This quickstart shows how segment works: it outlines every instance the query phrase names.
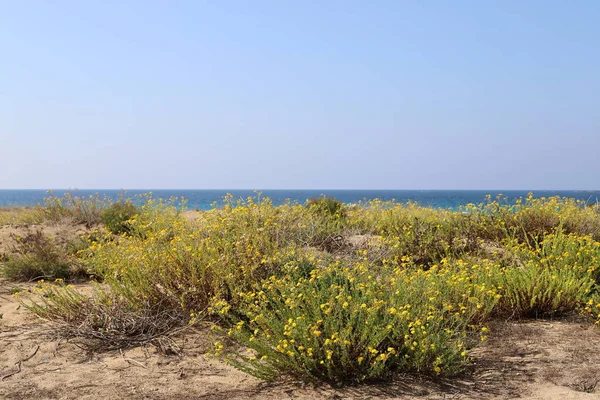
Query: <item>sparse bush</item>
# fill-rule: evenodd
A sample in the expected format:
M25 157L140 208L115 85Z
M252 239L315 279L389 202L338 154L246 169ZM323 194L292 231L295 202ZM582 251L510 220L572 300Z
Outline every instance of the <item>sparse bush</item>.
M17 281L27 281L43 279L70 278L83 273L81 265L77 259L68 253L65 248L46 236L39 230L21 237L13 236L17 243L12 250L4 263L3 272L5 276L9 279Z
M346 208L344 204L336 199L329 197L311 198L305 205L309 213L303 213L303 221L311 221L312 234L308 244L312 246L331 253L337 253L344 252L347 248L344 236L346 225Z
M181 310L161 307L161 304L144 302L133 305L123 298L117 296L98 285L92 297L84 295L70 285L66 285L60 278L53 283L39 282L28 298L19 293L17 296L28 309L41 317L55 322L55 327L63 337L76 339L90 351L104 351L137 346L144 344L153 344L167 351L170 344L169 337L188 322Z
M111 201L108 197L101 198L99 194L91 195L87 198L75 195L67 191L63 197L50 196L44 199L44 204L40 206L46 220L53 222L58 222L66 219L76 224L82 224L89 228L100 224L102 211L110 206Z

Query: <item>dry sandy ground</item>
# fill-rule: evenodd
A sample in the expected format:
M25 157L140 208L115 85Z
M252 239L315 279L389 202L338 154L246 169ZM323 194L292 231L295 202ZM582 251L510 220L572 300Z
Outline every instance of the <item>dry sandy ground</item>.
M272 383L263 382L204 355L209 340L203 331L189 332L177 340L182 350L178 356L161 355L152 347L98 354L88 354L74 343L62 341L52 337L49 323L36 318L11 298L12 283L0 280L0 369L0 399L288 399L525 399L600 399L600 329L575 322L559 321L540 321L510 322L493 325L490 339L473 352L474 362L472 372L460 378L432 381L403 376L390 383L338 389L325 386L313 386L287 381ZM10 233L23 234L39 227L0 227L0 254L11 246ZM82 233L82 227L46 227L43 233L65 238Z

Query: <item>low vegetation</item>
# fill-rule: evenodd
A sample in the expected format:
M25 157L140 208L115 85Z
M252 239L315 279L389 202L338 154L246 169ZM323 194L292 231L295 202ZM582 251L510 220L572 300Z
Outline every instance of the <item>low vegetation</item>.
M50 199L36 211L49 224L67 220L98 230L73 251L57 251L56 245L38 234L24 239L2 264L5 275L12 279L71 278L77 270L97 279L93 293L85 295L62 281L40 283L32 293L20 293L20 301L39 316L55 321L64 335L84 339L95 349L124 347L150 342L163 346L162 338L190 324L210 323L215 337L214 354L251 374L268 380L284 374L342 385L386 378L400 372L439 376L455 375L470 366L470 351L488 336L488 322L496 319L580 315L592 322L600 320L600 211L574 199L528 197L512 204L499 197L455 211L426 208L413 204L374 201L348 206L328 197L274 206L270 200L258 197L239 202L228 196L224 207L202 212L192 221L185 218L176 199L158 200L147 197L139 204L122 198L115 202L96 197L85 199L69 196Z
M38 207L19 207L1 208L0 206L0 226L13 225L17 225L38 224L44 222L43 210Z
M8 278L15 281L25 281L47 279L65 278L74 276L82 272L82 268L77 267L81 265L68 246L61 246L38 230L23 236L12 236L16 244L11 250L4 263L4 275Z

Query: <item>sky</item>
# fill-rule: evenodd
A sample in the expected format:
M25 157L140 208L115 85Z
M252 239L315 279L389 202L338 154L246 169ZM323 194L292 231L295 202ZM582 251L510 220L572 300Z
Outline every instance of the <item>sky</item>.
M0 0L0 189L80 188L175 189L567 189L600 190L600 4L597 0L559 1L319 1L18 1Z

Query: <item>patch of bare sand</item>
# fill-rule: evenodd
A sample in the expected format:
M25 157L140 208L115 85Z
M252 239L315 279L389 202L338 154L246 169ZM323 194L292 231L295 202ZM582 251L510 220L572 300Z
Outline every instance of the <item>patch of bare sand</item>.
M490 339L474 352L474 367L471 373L459 378L433 381L404 375L389 383L337 389L325 385L315 386L288 381L272 383L263 382L206 356L209 339L203 331L191 332L178 339L182 352L180 356L158 354L153 347L91 355L72 343L58 340L48 335L50 326L21 307L10 297L12 284L0 280L0 313L5 314L0 321L0 378L0 399L7 399L228 399L418 399L552 399L600 399L600 329L574 322L542 321L496 324Z
M192 222L199 220L201 217L201 215L199 211L193 210L183 211L182 215L185 220Z
M500 324L496 324L494 335L482 346L474 351L475 365L475 375L481 383L505 381L506 387L523 388L525 392L516 392L529 399L600 399L600 329L586 323L563 321L545 321L539 320Z

